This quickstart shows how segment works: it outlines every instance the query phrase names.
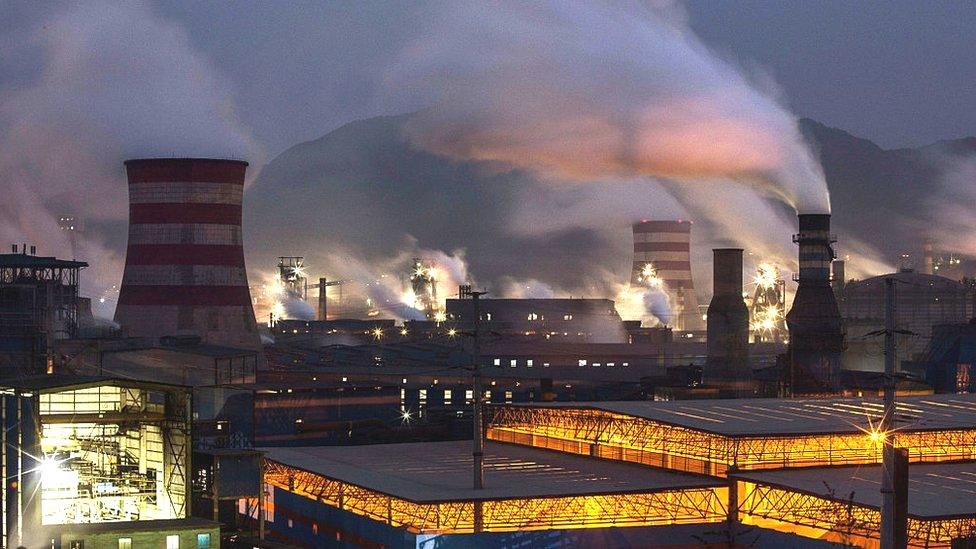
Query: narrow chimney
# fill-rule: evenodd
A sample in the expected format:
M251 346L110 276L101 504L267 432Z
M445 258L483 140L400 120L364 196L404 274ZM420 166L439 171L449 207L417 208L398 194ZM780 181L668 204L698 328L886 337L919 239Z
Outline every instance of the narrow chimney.
M934 274L934 260L933 245L931 240L926 240L923 246L923 266L922 270L923 274L932 275Z
M705 378L707 383L731 387L737 390L751 387L752 374L748 358L749 314L742 297L743 287L743 249L713 249L713 296L708 308L707 319L707 341L708 365L705 371Z
M832 285L836 291L842 290L846 284L846 271L845 269L846 265L844 260L834 260L832 263Z
M319 286L318 309L318 320L327 320L327 278L319 278Z

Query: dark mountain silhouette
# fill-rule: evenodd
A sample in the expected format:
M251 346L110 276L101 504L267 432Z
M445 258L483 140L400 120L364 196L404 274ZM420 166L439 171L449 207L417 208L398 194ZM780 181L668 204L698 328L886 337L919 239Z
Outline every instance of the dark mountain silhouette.
M246 242L251 270L269 271L277 255L306 255L312 264L323 265L326 254L345 249L366 260L390 257L404 249L406 234L416 238L423 247L448 251L464 248L483 284L507 275L519 278L535 277L565 288L579 288L582 271L597 272L594 265L614 272L629 273L629 222L615 218L621 230L610 242L607 233L578 228L538 237L514 236L507 229L510 213L528 189L554 204L550 215L560 215L561 190L540 184L531 174L481 163L454 161L412 148L402 137L401 128L408 115L371 118L347 124L318 139L293 146L267 164L246 197ZM900 252L918 252L929 230L939 222L937 208L947 170L959 159L976 153L976 138L953 139L914 149L884 150L870 141L804 118L799 125L821 160L832 197L835 232L853 236L882 252L887 261L895 265Z
M885 150L870 141L808 119L801 119L800 128L819 156L831 194L834 230L848 234L857 234L861 240L874 246L893 262L902 253L919 253L925 238L937 238L935 228L940 222L939 201L947 193L945 180L955 163L976 153L976 137L942 141L924 147ZM961 253L966 250L951 249L952 242L936 242L947 251Z

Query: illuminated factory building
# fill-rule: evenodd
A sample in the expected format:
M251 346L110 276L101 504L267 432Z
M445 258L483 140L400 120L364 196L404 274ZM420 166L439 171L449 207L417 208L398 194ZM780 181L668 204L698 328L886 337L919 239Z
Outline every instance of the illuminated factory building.
M190 397L188 389L145 382L104 378L46 376L19 380L0 388L4 423L2 453L7 488L3 492L2 547L175 547L182 548L219 547L219 532L217 523L189 517Z
M744 547L827 547L836 542L862 547L877 547L880 516L881 436L875 428L883 411L878 399L740 399L687 402L606 402L491 405L487 413L485 489L470 489L471 459L469 442L417 443L385 446L333 448L309 447L267 449L266 478L275 507L268 524L273 539L314 547L327 537L356 544L419 547L436 536L440 547L487 547L516 540L528 546L558 539L582 545L697 545L702 537L728 527L730 517L745 534ZM976 534L976 507L971 496L976 479L976 398L965 394L900 398L896 419L896 446L907 449L909 458L907 526L910 547L943 547Z

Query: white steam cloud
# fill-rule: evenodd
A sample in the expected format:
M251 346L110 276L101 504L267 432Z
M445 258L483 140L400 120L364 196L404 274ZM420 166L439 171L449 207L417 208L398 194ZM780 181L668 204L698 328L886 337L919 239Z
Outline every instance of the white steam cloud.
M72 247L66 234L58 229L57 217L68 213L77 217L87 230L76 235L76 257L93 265L83 275L83 294L97 297L121 279L125 227L117 222L125 218L128 209L122 160L137 156L226 156L262 162L260 148L235 116L231 92L213 63L194 49L182 28L157 15L148 4L137 2L93 2L44 7L17 32L3 34L0 44L5 56L37 70L17 85L0 89L0 196L0 243L25 242L36 245L40 254L70 257ZM96 315L111 316L112 310L93 300Z
M699 182L722 178L745 182L767 196L773 196L802 211L829 212L829 195L820 167L804 144L795 119L769 92L760 90L734 66L717 58L693 35L672 6L650 7L638 2L550 3L545 4L446 2L432 16L429 29L400 57L390 80L400 86L433 88L439 93L439 102L410 119L405 132L414 145L457 159L491 161L531 170L547 178L591 181L644 176Z

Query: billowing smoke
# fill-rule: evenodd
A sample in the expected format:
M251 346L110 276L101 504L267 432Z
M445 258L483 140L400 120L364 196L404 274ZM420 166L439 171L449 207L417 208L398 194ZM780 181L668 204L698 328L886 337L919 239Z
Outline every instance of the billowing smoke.
M713 55L690 31L673 4L663 8L627 1L619 2L526 4L514 1L488 5L474 2L448 2L438 7L424 36L404 51L389 79L398 86L434 88L439 94L436 104L412 117L406 128L408 138L419 147L457 159L488 161L524 168L550 179L584 181L654 177L702 184L717 178L735 179L804 211L829 212L829 195L820 167L803 142L794 116L779 104L772 90L763 90L737 68Z
M354 252L336 251L327 251L305 258L310 274L314 277L321 275L331 280L342 282L342 299L338 288L329 288L329 309L345 316L369 316L373 315L404 320L425 320L425 315L422 304L414 293L410 278L417 258L429 267L434 280L438 311L443 311L445 299L457 297L460 285L474 283L462 248L449 253L421 248L414 239L408 239L396 255L369 261Z
M116 3L95 1L85 3L6 6L0 49L4 51L3 67L22 69L16 81L5 80L0 88L0 195L0 243L27 242L38 245L38 253L85 260L93 266L83 273L83 294L96 297L121 279L127 204L122 160L137 156L231 156L261 162L260 149L235 117L230 91L212 62L195 51L182 28L156 15L149 5L137 2ZM76 216L86 229L76 234L74 247L65 232L58 229L57 217L67 214ZM113 302L92 301L96 315L111 316Z

